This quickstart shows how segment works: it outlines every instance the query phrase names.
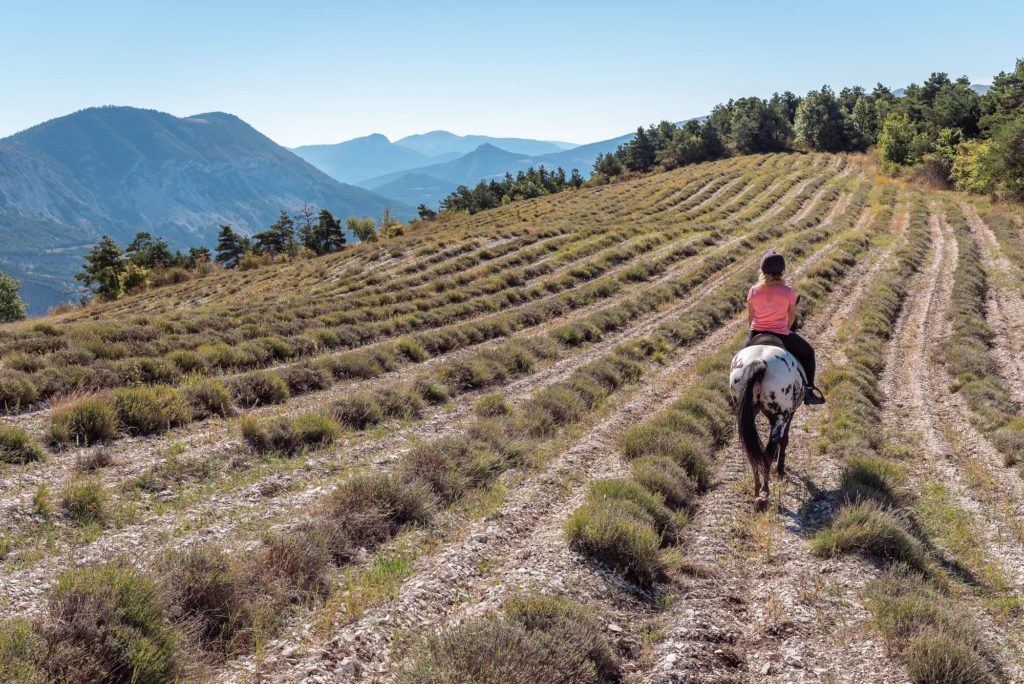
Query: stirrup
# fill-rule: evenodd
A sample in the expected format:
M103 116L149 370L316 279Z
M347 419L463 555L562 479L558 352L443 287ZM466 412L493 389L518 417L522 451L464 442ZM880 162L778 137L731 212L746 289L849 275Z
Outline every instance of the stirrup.
M812 405L821 405L826 403L826 399L818 388L814 386L811 386L806 389L803 401L805 404Z

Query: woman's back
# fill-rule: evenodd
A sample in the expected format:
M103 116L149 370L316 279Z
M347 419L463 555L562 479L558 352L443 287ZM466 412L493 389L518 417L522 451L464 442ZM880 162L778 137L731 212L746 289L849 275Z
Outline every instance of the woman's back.
M753 317L751 321L751 330L789 335L791 331L789 325L789 312L791 305L795 305L796 299L796 293L794 289L784 284L758 284L750 288L747 299L753 312Z

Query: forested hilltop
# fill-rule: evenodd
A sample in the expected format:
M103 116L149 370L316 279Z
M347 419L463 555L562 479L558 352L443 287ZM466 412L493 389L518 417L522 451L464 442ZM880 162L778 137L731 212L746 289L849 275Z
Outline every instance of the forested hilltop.
M799 150L827 152L877 151L882 169L891 175L916 177L934 184L1024 202L1024 58L1011 73L1000 72L983 94L965 76L954 80L945 73L933 73L926 81L895 91L879 83L871 90L858 86L835 91L826 85L801 97L787 91L769 98L745 97L716 106L708 117L677 124L666 121L637 130L635 136L612 153L597 157L589 184L598 185L628 176L724 158L733 155ZM561 169L545 174L534 172L479 183L473 190L462 185L442 202L440 210L477 212L507 202L579 187L553 180L567 176Z

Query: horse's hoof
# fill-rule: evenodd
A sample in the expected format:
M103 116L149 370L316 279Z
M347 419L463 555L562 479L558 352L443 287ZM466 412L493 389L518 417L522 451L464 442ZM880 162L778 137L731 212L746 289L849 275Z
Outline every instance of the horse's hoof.
M754 503L754 511L760 513L765 512L768 508L769 501L767 497L758 497Z
M786 475L786 472L784 468L778 468L777 471L777 475L779 479L784 479Z

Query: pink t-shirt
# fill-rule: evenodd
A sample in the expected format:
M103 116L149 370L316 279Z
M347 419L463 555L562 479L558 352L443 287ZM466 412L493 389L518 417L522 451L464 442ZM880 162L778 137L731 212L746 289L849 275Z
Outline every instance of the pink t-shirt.
M796 293L794 289L786 285L774 285L766 286L754 285L748 292L747 300L753 311L753 319L751 323L751 330L787 335L791 333L788 323L788 312L790 305L796 303Z

